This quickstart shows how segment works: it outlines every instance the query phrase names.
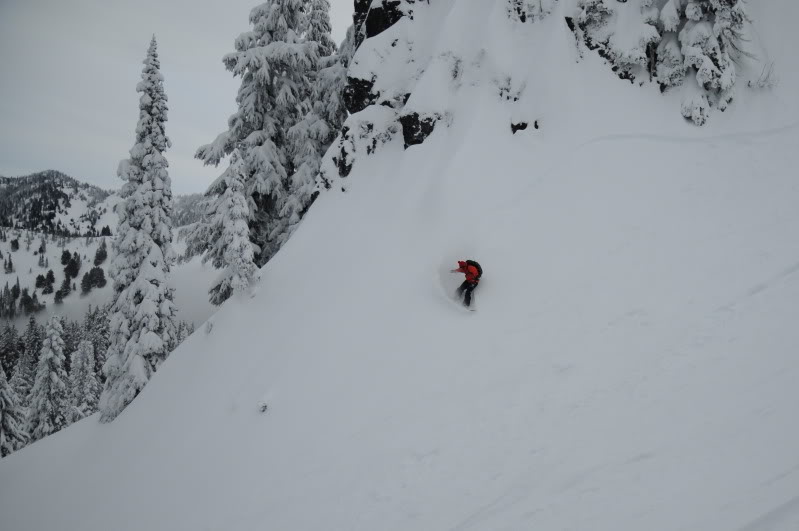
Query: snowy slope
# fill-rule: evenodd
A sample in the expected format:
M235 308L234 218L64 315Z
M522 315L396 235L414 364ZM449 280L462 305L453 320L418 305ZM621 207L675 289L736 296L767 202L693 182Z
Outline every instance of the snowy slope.
M114 209L120 199L117 195L77 180L63 173L53 170L48 170L21 177L0 177L0 221L5 225L28 230L65 233L76 235L99 235L103 227L114 227L117 221Z
M795 34L788 25L799 13L791 0L749 5L782 79L773 91L742 91L732 107L701 129L685 124L667 95L619 81L595 55L577 62L572 37L562 20L567 0L535 27L510 24L502 3L456 1L431 4L438 32L417 59L430 65L418 78L408 107L450 113L450 123L405 152L400 134L372 155L356 159L345 195L334 189L320 197L293 238L267 266L255 297L231 301L176 350L133 404L110 426L88 419L0 461L0 528L94 530L529 530L794 530L799 528L799 430L795 422L799 294L797 142ZM485 270L474 313L462 312L445 297L458 280L445 272L463 257L477 258ZM462 55L464 83L442 86L437 63L448 49ZM494 79L507 73L527 87L517 103L498 98ZM541 128L511 134L509 122L540 119Z
M107 273L111 261L110 257L101 265L107 281L106 287L92 289L88 295L81 295L81 279L93 266L94 256L103 237L88 238L66 238L65 248L72 252L79 252L83 264L76 280L77 290L68 295L59 306L54 303L55 294L44 295L41 288L36 290L39 301L46 304L46 309L37 314L37 319L41 324L52 315L65 316L72 320L81 320L89 306L105 305L111 301L113 281ZM178 320L190 321L199 327L216 309L208 300L207 289L219 273L210 265L202 263L198 257L174 266L170 280L175 289ZM42 234L34 232L30 249L26 249L25 241L28 231L8 230L9 241L0 243L0 250L5 258L11 256L16 270L8 275L0 268L0 290L7 283L12 287L18 278L22 289L27 287L33 293L36 275L46 275L48 268L39 268L37 254ZM65 276L60 260L63 249L48 238L46 254L55 277L54 289L58 290ZM14 321L18 328L23 329L29 317L21 314ZM10 252L11 242L18 234L20 239L20 249L15 252ZM109 225L115 232L118 221L117 215L113 212L113 222L104 222L102 226ZM182 252L186 246L183 241L175 241L176 252ZM106 237L109 256L112 252L111 238Z

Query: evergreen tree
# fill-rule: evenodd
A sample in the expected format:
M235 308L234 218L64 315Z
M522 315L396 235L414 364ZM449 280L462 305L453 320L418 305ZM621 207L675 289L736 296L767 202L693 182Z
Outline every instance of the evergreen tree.
M15 301L20 296L21 292L19 277L17 277L16 280L15 284L13 285L11 291L12 297Z
M59 289L56 293L54 302L60 304L63 300L63 298L67 296L71 293L72 289L72 285L68 276L65 276Z
M288 130L292 160L295 171L289 182L287 200L281 213L287 225L279 240L280 246L287 240L309 207L323 156L336 137L347 115L343 99L343 92L346 86L346 66L350 57L336 55L336 47L330 35L331 28L329 16L329 0L311 0L309 6L308 27L305 38L316 44L319 56L315 71L310 73L312 84L303 105L306 113L302 119Z
M72 364L70 376L71 388L70 386L71 421L74 422L92 414L96 411L100 393L100 387L95 370L95 363L94 348L91 342L83 339L79 344L77 349L72 355Z
M211 261L214 266L225 271L210 290L210 301L216 305L221 304L235 292L244 292L256 280L258 271L254 261L253 247L249 239L249 229L247 223L249 212L244 189L245 170L243 161L237 150L232 153L230 166L225 173L225 192L218 199L213 207L213 218L209 225L214 235L210 249L203 257L203 261Z
M0 370L0 457L4 457L27 444L27 435L25 429L25 414L24 409L19 403L17 395L9 384L4 373Z
M77 278L81 267L82 263L80 256L75 252L68 262L64 269L64 273L66 278L72 279Z
M94 263L95 266L99 266L106 260L107 256L107 249L106 242L105 238L102 238L101 243L97 250L95 254Z
M88 272L83 275L81 282L81 294L84 295L88 294L92 288L92 284L91 279Z
M23 336L23 349L11 380L11 384L22 406L27 407L31 388L34 382L35 374L38 361L38 355L42 347L43 340L41 328L38 326L34 317L30 316L27 327Z
M0 333L0 366L7 378L11 376L18 362L19 354L19 349L20 343L17 329L12 323L7 322Z
M64 342L65 362L64 366L67 373L71 375L71 366L72 362L71 353L75 352L78 348L79 343L84 339L83 328L77 321L70 321L64 317L62 320L62 325L63 333L62 338Z
M19 305L20 311L26 315L29 315L38 311L41 309L35 294L35 292L33 297L29 294L28 288L23 288L20 296L20 300Z
M253 29L240 35L235 42L236 51L225 56L223 60L228 70L242 79L237 98L240 109L228 119L228 130L219 135L213 142L198 149L196 156L207 164L218 165L221 160L238 148L245 165L247 177L245 189L250 205L250 237L255 246L258 264L262 265L277 252L288 226L286 204L292 192L288 179L295 173L287 134L288 130L303 118L311 80L308 74L316 69L318 58L317 43L304 40L302 35L306 27L303 0L271 0L254 8L249 15ZM224 191L224 176L209 187L210 195L221 195ZM208 249L195 244L192 249Z
M684 67L689 70L689 77L701 90L697 91L694 87L686 87L682 105L683 115L698 125L704 125L710 107L717 107L723 111L733 99L737 73L734 59L746 54L742 48L744 26L748 19L741 0L695 0L687 3L684 10L685 22L678 35L684 60Z
M167 277L174 258L172 248L172 194L167 162L163 154L170 145L164 129L167 118L167 105L154 36L143 65L142 80L136 88L141 93L139 121L136 130L136 142L130 152L130 158L121 162L118 173L125 182L121 191L123 201L118 207L120 221L113 244L115 253L110 267L110 273L114 281L114 298L110 327L111 339L104 371L107 378L100 403L101 421L112 421L138 394L169 353L169 347L176 341L175 310L173 302L173 289L168 286Z
M105 353L107 352L109 344L109 325L108 308L105 306L99 306L93 309L90 306L84 318L84 337L92 343L95 356L95 372L101 383L105 381L102 369L105 359Z
M181 326L179 332L179 344L186 340L190 335L194 333L195 329L193 323L184 321L182 321Z
M61 322L57 317L53 317L48 323L36 373L35 381L30 396L30 409L28 413L28 430L31 441L36 441L61 429L69 423L67 418L68 410L67 377L64 367L64 357Z

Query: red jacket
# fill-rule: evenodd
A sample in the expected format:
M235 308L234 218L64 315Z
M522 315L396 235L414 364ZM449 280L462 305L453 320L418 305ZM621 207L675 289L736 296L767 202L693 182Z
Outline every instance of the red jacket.
M469 264L465 261L458 261L459 268L452 271L457 272L465 273L466 277L466 281L473 283L479 282L479 273L478 269L474 266Z

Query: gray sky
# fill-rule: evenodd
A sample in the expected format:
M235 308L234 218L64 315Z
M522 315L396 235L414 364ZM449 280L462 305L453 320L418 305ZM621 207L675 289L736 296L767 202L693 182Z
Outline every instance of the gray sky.
M259 0L0 0L0 176L18 176L52 168L104 188L118 188L121 182L116 176L117 164L131 149L138 115L138 95L135 91L151 34L156 34L169 105L167 132L173 144L167 154L174 193L201 192L222 169L205 167L193 158L193 152L225 129L228 116L235 111L235 96L239 83L222 65L221 56L232 51L236 35L249 29L248 14ZM353 0L330 0L333 37L340 43L351 21Z

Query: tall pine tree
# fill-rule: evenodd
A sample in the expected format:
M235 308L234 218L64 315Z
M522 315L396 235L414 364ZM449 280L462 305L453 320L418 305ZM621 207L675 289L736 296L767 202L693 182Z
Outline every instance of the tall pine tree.
M236 51L222 58L226 68L242 80L237 97L239 110L228 119L228 130L219 135L212 143L199 148L195 156L207 164L218 165L221 160L238 148L244 162L247 177L245 187L250 209L250 239L254 243L257 263L262 266L277 252L288 229L291 209L286 207L297 187L291 185L289 179L295 172L294 160L287 131L302 119L307 109L304 104L310 89L312 72L316 70L318 61L318 44L302 37L307 27L304 2L300 0L270 0L254 8L249 15L253 29L240 35L235 42ZM220 177L209 189L210 195L221 195L224 191L224 177ZM207 246L193 244L189 246L197 252L207 251Z
M42 346L43 340L41 328L38 326L34 317L30 315L28 325L23 336L23 343L24 347L18 363L10 382L22 406L27 407L29 400L30 391L34 382L38 360L38 356Z
M319 56L315 71L309 73L312 83L303 105L305 116L288 130L293 167L295 171L289 182L289 193L281 214L288 226L280 237L280 245L287 240L309 207L323 156L336 137L347 115L343 99L343 92L346 85L346 66L350 58L336 55L336 45L332 39L329 13L330 7L328 0L311 0L308 5L308 11L306 38L317 45Z
M95 371L99 381L103 382L104 378L102 368L105 361L105 353L107 352L109 344L109 325L108 306L98 306L93 309L90 305L84 319L83 331L84 337L92 343L95 357Z
M214 267L225 270L210 290L210 301L217 306L225 301L235 292L245 292L258 276L258 270L255 264L253 247L249 239L249 228L247 223L249 212L244 186L246 171L238 150L235 150L231 157L230 165L224 175L225 181L225 191L211 207L211 219L207 225L211 233L211 246L202 261L211 261Z
M72 364L70 378L70 389L71 421L74 422L92 414L96 411L100 392L100 388L95 371L95 363L94 348L91 342L86 339L79 343L78 348L72 355Z
M34 384L31 391L30 406L28 414L28 430L31 441L36 441L59 430L68 425L68 412L69 408L67 382L67 376L64 366L64 346L62 338L63 331L60 320L54 316L47 324L43 345L41 350Z
M9 384L3 371L0 371L0 457L4 457L25 445L28 437L25 428L25 421L24 408L19 404L18 399L14 391Z
M119 224L113 244L114 255L109 272L114 281L114 297L110 321L110 344L104 370L106 381L100 403L101 421L112 421L138 394L168 355L170 345L176 342L175 309L173 302L173 289L169 287L167 279L174 257L172 249L172 194L167 161L163 154L171 144L165 133L167 107L156 43L153 36L144 64L141 81L136 90L141 93L135 143L128 158L119 164L118 174L125 182L121 190L122 202L118 207Z

